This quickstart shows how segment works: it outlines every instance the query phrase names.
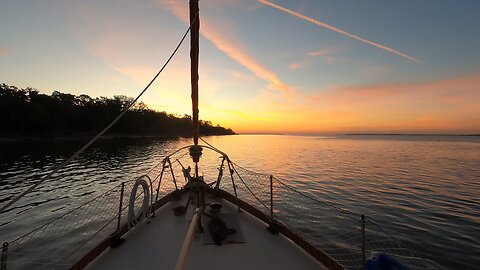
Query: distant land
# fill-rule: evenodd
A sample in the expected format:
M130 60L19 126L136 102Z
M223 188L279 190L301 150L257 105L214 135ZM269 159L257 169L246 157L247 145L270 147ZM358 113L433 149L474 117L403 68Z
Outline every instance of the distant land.
M314 137L319 136L325 137L342 136L393 136L391 137L398 136L443 136L447 137L456 136L462 136L479 137L480 134L445 134L413 133L412 134L406 133L337 133L333 134L329 133L328 134L296 133L279 133L261 132L255 133L257 132L244 132L246 133L241 132L240 135L268 135L285 136L310 136Z
M480 136L480 134L419 134L399 133L355 133L351 133L349 134L344 134L344 135L363 136Z
M125 108L132 102L134 98L123 96L115 96L111 98L101 97L93 98L87 95L77 96L70 94L55 91L50 95L41 94L35 89L30 87L23 89L0 83L0 138L63 138L87 136L95 135L107 125ZM135 105L104 135L108 136L151 136L174 137L192 137L192 120L190 115L177 116L163 112L154 111L142 102ZM237 134L232 130L218 125L214 126L210 121L200 121L199 135L232 135Z
M260 132L247 132L243 133L240 133L240 135L292 135L290 134L280 133L276 133Z

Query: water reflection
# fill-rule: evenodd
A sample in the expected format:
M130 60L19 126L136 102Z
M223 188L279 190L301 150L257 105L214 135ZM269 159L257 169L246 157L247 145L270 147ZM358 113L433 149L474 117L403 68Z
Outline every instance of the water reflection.
M475 137L403 137L356 136L322 137L241 135L221 137L206 137L206 141L228 153L233 161L250 170L272 174L316 198L377 219L403 243L450 268L475 268L480 262L474 251L480 250L480 243L477 236L480 223L480 205L478 201L480 189L480 140ZM166 154L182 146L189 144L189 140L174 141L153 139L111 139L102 140L61 171L56 179L46 183L22 200L0 218L0 242L9 239L51 219L123 181L136 178L161 161ZM5 202L49 172L82 145L82 141L53 141L48 142L19 142L0 143L0 202ZM200 169L207 182L215 181L220 160L218 154L205 151ZM192 165L187 155L180 160L185 166Z

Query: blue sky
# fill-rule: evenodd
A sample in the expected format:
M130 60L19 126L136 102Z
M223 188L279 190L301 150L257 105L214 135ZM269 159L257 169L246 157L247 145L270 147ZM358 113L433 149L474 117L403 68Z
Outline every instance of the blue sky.
M477 101L480 97L480 28L480 1L442 1L438 0L408 1L328 1L202 0L200 4L201 32L200 49L200 118L231 127L240 132L291 132L296 133L377 132L480 133L480 106ZM131 1L122 0L88 1L20 1L5 1L0 4L0 82L22 87L31 86L49 94L55 90L92 96L137 95L167 58L186 29L187 1L155 0ZM189 47L187 41L164 73L142 100L155 109L178 114L190 113L189 92ZM376 46L328 28L340 29L376 44ZM394 49L407 57L388 51Z

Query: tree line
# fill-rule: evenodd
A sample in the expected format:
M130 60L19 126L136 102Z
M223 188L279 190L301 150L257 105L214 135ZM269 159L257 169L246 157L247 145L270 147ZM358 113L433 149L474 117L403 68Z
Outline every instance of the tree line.
M93 98L87 95L74 95L55 91L50 95L42 94L36 89L29 87L23 89L1 83L0 88L0 136L4 137L21 136L29 137L34 136L61 137L61 136L92 135L98 133L135 99L120 95L112 98L101 97ZM192 119L190 115L178 116L149 109L143 102L138 102L106 133L112 135L141 135L187 137L192 136ZM235 134L232 130L218 125L214 126L210 121L200 121L200 127L199 131L201 135L230 135Z

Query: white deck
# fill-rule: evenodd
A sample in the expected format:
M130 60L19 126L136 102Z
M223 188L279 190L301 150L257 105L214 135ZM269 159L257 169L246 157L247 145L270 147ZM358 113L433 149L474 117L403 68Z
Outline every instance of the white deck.
M239 213L234 205L222 199L223 208L221 213L235 213L238 217L238 222L244 236L245 243L225 244L220 246L212 245L204 245L202 233L196 234L192 244L188 258L187 269L246 269L250 270L259 269L327 269L308 254L282 235L273 235L268 232L264 223L246 212ZM108 249L89 265L86 269L174 269L189 225L188 217L191 217L194 206L190 205L186 216L173 216L172 207L185 204L185 200L168 203L156 211L156 217L151 219L151 223L146 225L135 231L124 236L126 242L117 249ZM213 200L206 195L207 204Z

